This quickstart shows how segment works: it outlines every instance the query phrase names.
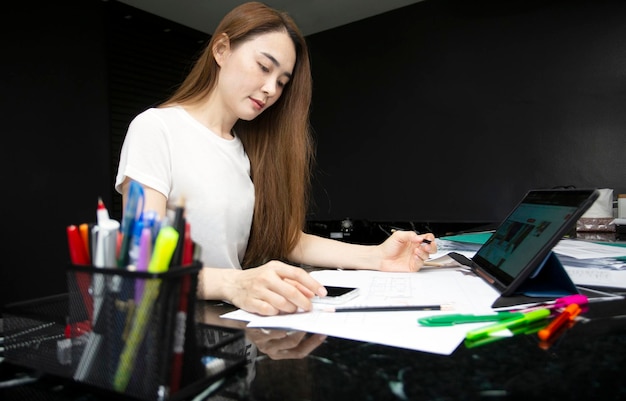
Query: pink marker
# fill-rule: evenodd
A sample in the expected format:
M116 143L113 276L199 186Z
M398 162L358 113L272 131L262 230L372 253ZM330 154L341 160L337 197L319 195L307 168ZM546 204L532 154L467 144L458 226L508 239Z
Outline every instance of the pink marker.
M555 302L551 307L558 309L566 307L572 304L576 304L580 306L588 304L588 299L585 295L579 294L574 294L566 297L558 298Z

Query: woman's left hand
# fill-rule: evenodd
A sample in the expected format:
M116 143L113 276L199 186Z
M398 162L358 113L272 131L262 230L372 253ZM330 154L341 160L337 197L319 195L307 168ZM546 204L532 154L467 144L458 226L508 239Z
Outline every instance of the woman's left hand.
M378 246L381 254L380 271L399 272L418 272L423 266L425 261L429 259L431 254L437 252L437 247L434 235L430 233L419 235L412 231L395 231L388 239Z

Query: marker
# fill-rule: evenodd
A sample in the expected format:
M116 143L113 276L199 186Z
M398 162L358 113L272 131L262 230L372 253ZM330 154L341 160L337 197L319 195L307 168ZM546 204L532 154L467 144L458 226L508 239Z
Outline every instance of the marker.
M188 266L193 263L194 255L194 243L191 237L191 233L190 222L185 222L183 245L182 262L182 266Z
M93 227L93 232L96 238L96 246L93 265L97 267L103 267L114 268L116 264L116 256L117 240L120 223L112 218L101 223Z
M111 268L115 267L117 242L117 236L119 229L120 223L112 219L103 221L102 225L95 225L93 229L93 234L96 244L93 259L93 265L97 268ZM98 318L104 299L106 282L104 274L93 273L93 317L94 325Z
M90 238L90 225L87 223L83 223L79 225L79 230L82 241L84 246L86 250L87 258L90 262L91 260L91 252L90 247L91 249Z
M89 265L90 263L89 257L87 253L86 247L84 246L83 242L78 226L74 225L69 225L66 230L67 234L68 244L71 262L75 265Z
M74 265L82 265L86 266L91 264L89 256L78 227L75 225L71 225L67 227L67 237L71 263ZM90 319L93 318L93 304L91 295L89 291L91 280L88 274L79 272L75 272L76 282L88 315Z
M572 304L577 304L578 306L582 305L586 305L588 302L588 297L584 295L580 294L576 294L564 297L563 297L556 300L553 307L554 308L558 309L566 307Z
M147 271L149 266L152 249L152 231L150 227L143 226L139 242L139 249L136 267L136 271ZM138 306L140 302L143 294L145 283L144 279L137 278L135 281L135 302Z
M147 270L152 273L159 273L167 271L179 238L179 233L171 226L161 227L155 243L154 250Z
M437 327L446 326L451 326L459 324L487 322L500 322L511 319L524 317L521 312L514 312L505 311L492 314L479 315L469 314L452 314L436 315L419 318L418 323L425 326Z
M562 328L565 323L573 320L580 314L581 310L580 306L576 304L569 304L565 309L565 310L558 315L543 329L539 330L538 335L540 339L544 341L548 339Z
M109 213L101 197L98 198L97 211L97 223L100 224L110 219Z
M542 308L530 312L524 313L522 317L509 319L501 322L466 332L466 339L471 341L504 330L514 328L520 325L527 325L531 323L545 318L550 315L550 310L546 308Z
M538 309L542 308L557 309L561 309L566 307L571 304L586 305L588 304L588 297L584 295L580 294L571 295L556 299L553 303L543 303L539 305L527 308L520 310L515 310L521 312L527 312Z

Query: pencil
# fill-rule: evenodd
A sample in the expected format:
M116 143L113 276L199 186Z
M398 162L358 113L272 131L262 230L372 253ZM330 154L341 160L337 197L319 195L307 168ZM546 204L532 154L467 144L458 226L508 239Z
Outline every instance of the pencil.
M327 308L323 310L326 312L371 312L394 311L419 311L442 310L453 310L453 307L450 305L389 305L387 306L351 306L347 307Z

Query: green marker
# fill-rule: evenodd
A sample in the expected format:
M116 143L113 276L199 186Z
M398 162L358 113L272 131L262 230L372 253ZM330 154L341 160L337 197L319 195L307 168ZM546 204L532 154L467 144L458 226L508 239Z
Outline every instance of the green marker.
M530 312L524 313L522 317L516 317L502 321L498 323L466 332L466 339L472 341L506 329L511 329L523 325L527 325L531 323L545 318L549 316L551 312L548 308L542 308Z

